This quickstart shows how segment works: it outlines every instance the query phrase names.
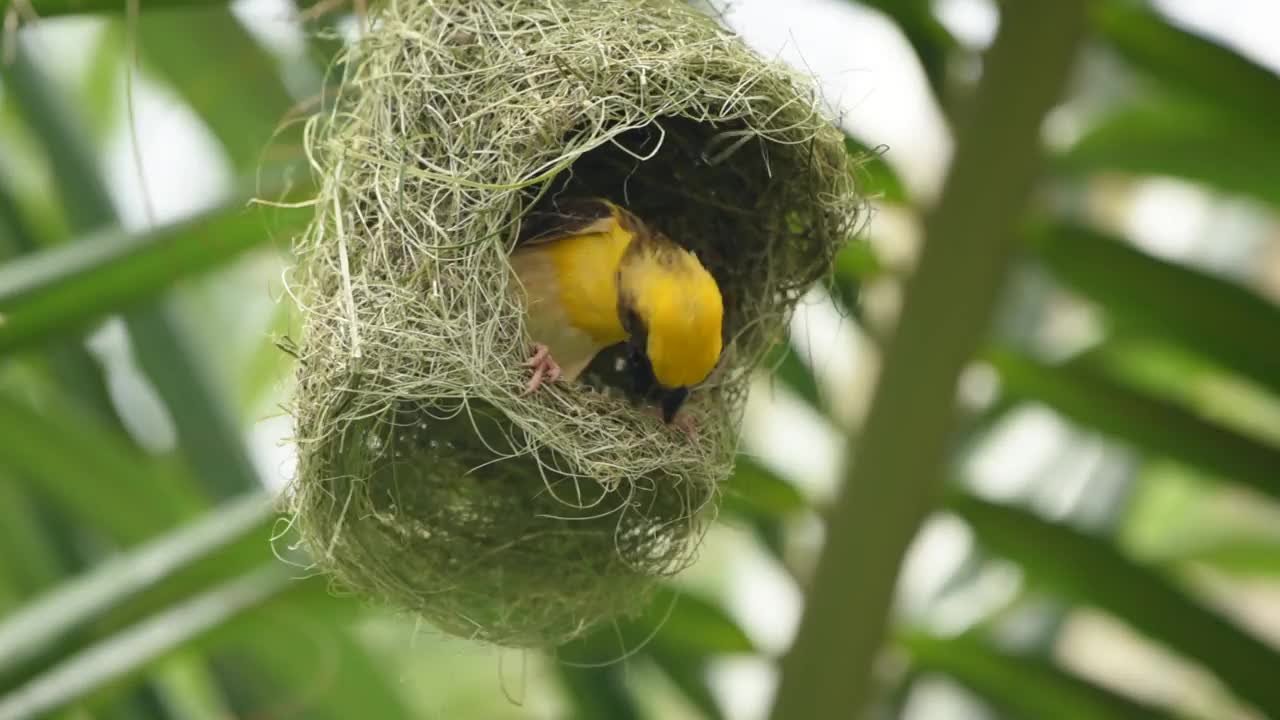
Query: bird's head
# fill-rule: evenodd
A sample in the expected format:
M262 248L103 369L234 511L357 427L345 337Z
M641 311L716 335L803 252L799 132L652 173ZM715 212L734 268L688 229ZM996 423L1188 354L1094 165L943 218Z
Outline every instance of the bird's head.
M619 314L628 335L632 367L640 391L658 395L665 421L670 422L688 395L690 387L703 381L717 365L722 349L723 302L717 282L693 254L661 236L650 236L632 244L623 258L618 270Z

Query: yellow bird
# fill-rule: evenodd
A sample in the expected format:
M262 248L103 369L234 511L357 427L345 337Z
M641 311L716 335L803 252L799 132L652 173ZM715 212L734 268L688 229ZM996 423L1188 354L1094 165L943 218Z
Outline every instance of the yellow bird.
M659 402L664 421L671 423L692 387L706 378L717 364L722 350L723 301L717 283L695 255L646 225L626 209L600 198L560 202L555 212L532 215L525 224L521 240L512 254L512 265L524 289L528 304L527 327L535 344L528 366L534 371L527 392L558 379L575 380L601 349L627 341L630 370L638 392Z

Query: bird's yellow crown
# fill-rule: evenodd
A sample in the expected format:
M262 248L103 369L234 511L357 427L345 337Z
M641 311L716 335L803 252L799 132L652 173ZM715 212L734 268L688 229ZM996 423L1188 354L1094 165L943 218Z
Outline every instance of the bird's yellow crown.
M649 243L637 253L629 253L620 267L621 283L646 333L646 352L658 383L667 388L691 386L703 381L717 365L722 348L723 301L716 281L693 254L663 238L656 238L659 242Z

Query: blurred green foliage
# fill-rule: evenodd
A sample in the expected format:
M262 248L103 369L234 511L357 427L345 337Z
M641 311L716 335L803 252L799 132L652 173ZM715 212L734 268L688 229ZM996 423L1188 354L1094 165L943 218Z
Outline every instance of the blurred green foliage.
M286 19L303 43L267 43L224 4L198 0L147 2L132 20L115 1L0 0L0 16L10 19L0 71L0 717L203 718L229 717L730 718L713 671L726 659L778 660L742 624L722 584L675 580L646 615L611 626L544 656L502 653L444 639L389 610L332 592L322 578L308 577L246 441L251 422L280 411L289 357L275 346L295 325L278 283L291 234L307 220L309 209L246 203L247 197L306 199L299 117L318 106L338 27L351 21L349 8L336 5L314 22ZM1124 79L1131 91L1118 98L1097 89L1100 77L1081 70L1067 105L1086 99L1076 135L1053 148L1029 215L1004 219L1027 229L1003 311L1033 318L1020 332L998 332L976 363L990 372L993 398L963 412L940 511L963 521L978 544L925 608L900 614L887 651L900 659L877 692L886 714L902 714L922 678L942 676L967 689L991 717L1134 718L1227 716L1240 706L1280 718L1273 642L1208 596L1207 575L1218 598L1243 577L1276 590L1280 572L1280 308L1255 277L1227 276L1200 263L1155 257L1089 205L1089 194L1170 176L1251 207L1271 230L1255 257L1275 263L1280 177L1280 76L1230 48L1172 23L1142 1L1091 2L1088 62ZM142 230L120 218L121 191L106 180L112 145L130 123L125 70L134 82L170 98L207 130L227 178L225 193L193 199L194 214ZM1079 437L1135 459L1094 470L1120 477L1100 514L1045 509L1035 496L1054 487L1052 467L1017 499L983 497L969 477L973 450L996 440L1004 421L1029 407L1050 410ZM1065 620L1084 610L1102 613L1219 681L1222 691L1194 708L1084 676L1058 653ZM724 494L722 518L803 588L814 560L812 529L826 507L790 471L744 455ZM947 119L960 128L975 97L969 76L982 51L958 42L929 1L864 1L900 27ZM875 339L889 333L859 298L880 289L900 290L913 269L880 257L876 223L839 258L824 300ZM774 384L840 433L850 424L821 369L799 343L779 348L768 364ZM934 207L904 182L875 137L848 137L866 190L876 205L917 222ZM978 586L985 571L1012 563L1022 574L1012 600L987 609L958 632L939 620L948 602ZM70 82L32 36L31 10L55 33L66 14L91 27ZM1098 327L1089 342L1064 352L1043 338L1064 309L1086 312ZM1010 642L1011 630L1047 600L1039 634Z

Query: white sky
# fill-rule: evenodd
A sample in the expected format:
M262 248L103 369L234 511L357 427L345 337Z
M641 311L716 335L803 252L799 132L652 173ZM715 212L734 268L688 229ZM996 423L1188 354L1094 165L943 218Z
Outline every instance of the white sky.
M841 0L796 0L784 4L774 0L733 0L726 13L727 23L760 53L813 72L819 79L827 101L839 111L841 124L873 146L882 143L890 145L889 162L894 165L910 188L929 197L936 192L944 163L950 152L950 140L913 51L890 21L872 10Z

